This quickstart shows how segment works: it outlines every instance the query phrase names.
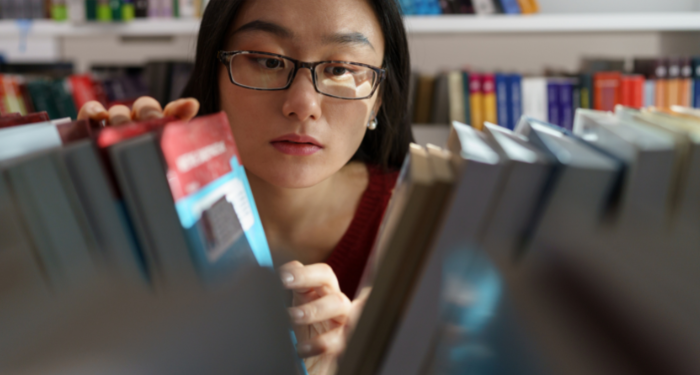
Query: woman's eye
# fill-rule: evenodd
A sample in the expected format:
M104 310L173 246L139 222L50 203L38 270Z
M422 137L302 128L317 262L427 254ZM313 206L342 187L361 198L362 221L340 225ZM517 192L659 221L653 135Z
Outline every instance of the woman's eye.
M347 69L340 67L333 67L332 72L333 75L339 76L345 74L347 71Z
M268 69L275 69L283 67L284 64L283 64L282 60L269 58L260 58L259 60L258 58L258 63Z
M347 74L352 74L353 72L352 70L346 67L342 66L330 66L325 69L326 73L332 77L339 77L343 76Z

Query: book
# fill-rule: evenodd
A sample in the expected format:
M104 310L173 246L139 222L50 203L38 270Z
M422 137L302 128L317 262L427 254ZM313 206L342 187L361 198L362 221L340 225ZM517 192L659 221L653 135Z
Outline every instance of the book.
M464 104L463 104L465 119L464 123L471 123L471 108L470 89L470 85L469 72L465 71L462 71L463 86L463 90Z
M464 87L465 85L463 80L464 74L460 71L453 71L448 74L449 100L449 110L450 114L449 119L450 124L453 121L466 122L466 118L464 105L465 101L464 94Z
M84 288L86 283L94 282L98 275L96 266L97 244L88 224L86 216L79 203L78 197L59 152L54 149L13 159L3 163L2 169L12 190L25 224L40 257L44 269L53 285L70 289Z
M413 287L413 282L428 252L433 230L443 209L445 184L436 183L426 150L420 146L412 144L401 173L399 183L392 198L382 224L382 235L378 237L371 255L375 260L368 264L360 291L371 285L371 292L339 366L339 374L374 373L378 370L390 342L393 331Z
M435 77L430 75L421 75L418 80L417 93L417 97L414 116L414 123L422 124L426 124L430 122L430 118L432 111L431 107L433 100L434 87Z
M493 0L472 0L473 7L476 14L494 14L497 10Z
M522 95L521 76L517 74L512 74L507 77L507 101L508 105L507 112L507 117L508 121L505 125L501 123L501 125L506 127L511 130L514 129L517 122L522 115Z
M23 116L19 113L15 116L9 116L0 118L0 129L10 127L28 124L45 122L49 122L49 116L47 112L43 111L41 112L33 113Z
M483 74L481 87L482 91L483 113L483 121L486 122L486 121L494 123L498 121L497 103L496 92L495 78L494 74ZM478 130L483 128L483 122L476 124Z
M518 14L522 13L520 5L518 1L516 0L500 0L500 4L502 9L503 9L503 13L508 14Z
M482 87L482 77L480 73L469 72L469 88L470 110L471 117L470 120L470 125L476 129L480 129L484 121L485 114L484 113L484 103Z
M522 15L523 14L527 14L538 13L539 11L539 5L537 0L517 0L519 5L520 5Z
M559 80L549 79L547 81L547 121L553 124L561 125L562 121L560 112L561 108L560 103L560 84Z
M540 120L547 121L548 117L548 99L547 80L542 77L523 77L522 82L522 101L523 115Z
M614 110L615 105L620 102L620 86L621 74L618 72L599 72L594 74L593 78L594 90L594 102L593 109L605 111L610 111Z
M149 1L147 0L135 0L134 4L135 12L134 10L135 16L135 18L147 18L149 13Z
M620 93L619 104L629 107L636 108L638 109L643 107L644 103L644 92L645 80L643 75L622 75L620 82Z
M504 165L504 176L494 188L499 194L489 215L486 226L480 237L480 242L486 251L509 262L514 261L523 250L529 239L529 231L534 225L533 221L541 203L546 184L552 173L552 162L548 156L529 143L527 139L505 128L489 123L485 123L484 133L495 151L499 153Z
M497 123L504 127L508 127L510 123L509 115L509 109L512 113L512 104L509 100L509 92L508 88L509 84L507 75L497 73L495 76L496 99L497 103L496 107L497 109Z
M680 58L680 72L679 91L678 95L679 99L679 105L682 106L687 107L691 106L693 89L693 73L692 58Z
M700 57L694 57L692 60L692 66L693 70L692 74L693 80L693 94L692 107L696 108L700 108L700 82L698 82L700 79Z
M430 123L437 124L444 124L448 123L450 114L450 96L448 77L447 73L441 73L435 78L433 96L433 101L431 108Z
M670 58L667 60L668 64L667 72L668 72L666 83L667 87L665 103L666 105L661 108L668 108L672 105L680 105L680 100L681 66L680 67L681 62L679 58Z
M562 79L558 84L558 94L559 116L560 126L566 129L571 130L573 127L575 105L574 102L574 83L569 79Z
M666 108L669 107L668 98L669 100L668 73L669 71L667 61L664 59L658 59L654 62L655 94L655 106L662 108Z

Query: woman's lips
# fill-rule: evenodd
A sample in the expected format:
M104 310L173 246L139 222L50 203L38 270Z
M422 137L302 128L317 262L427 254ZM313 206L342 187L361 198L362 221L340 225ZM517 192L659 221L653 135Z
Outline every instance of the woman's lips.
M304 156L311 155L323 149L322 145L312 137L294 134L290 134L274 139L270 142L277 150L285 154L291 155Z

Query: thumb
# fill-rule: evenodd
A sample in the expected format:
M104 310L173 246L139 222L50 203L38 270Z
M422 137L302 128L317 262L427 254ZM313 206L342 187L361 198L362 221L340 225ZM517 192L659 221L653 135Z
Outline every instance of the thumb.
M199 111L200 103L196 99L192 98L184 98L169 103L165 108L163 113L166 118L172 116L182 120L187 121L195 117Z

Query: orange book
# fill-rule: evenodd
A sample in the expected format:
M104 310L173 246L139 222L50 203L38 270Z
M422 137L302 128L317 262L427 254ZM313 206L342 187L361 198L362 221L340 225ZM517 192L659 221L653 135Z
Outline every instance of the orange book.
M605 111L613 111L615 106L616 105L621 103L620 87L621 85L621 72L600 72L594 74L593 82L594 92L594 109Z
M655 106L661 108L669 108L667 90L668 92L668 66L666 61L662 59L658 59L655 65L653 80L655 78Z
M666 95L666 103L667 107L680 104L680 99L679 95L680 91L680 63L679 59L669 59L668 68L668 75Z
M483 98L483 121L498 124L497 111L497 102L495 86L495 74L490 73L482 75L481 86Z
M481 74L475 73L469 73L469 82L471 118L471 126L479 130L483 129L484 115L482 84L482 78Z
M522 15L523 14L527 14L538 13L539 11L539 5L537 0L518 0L518 4L520 5Z
M24 104L24 100L21 94L19 80L16 76L6 75L0 75L0 84L4 95L2 99L6 113L12 113L16 112L26 116L27 114L26 108Z

